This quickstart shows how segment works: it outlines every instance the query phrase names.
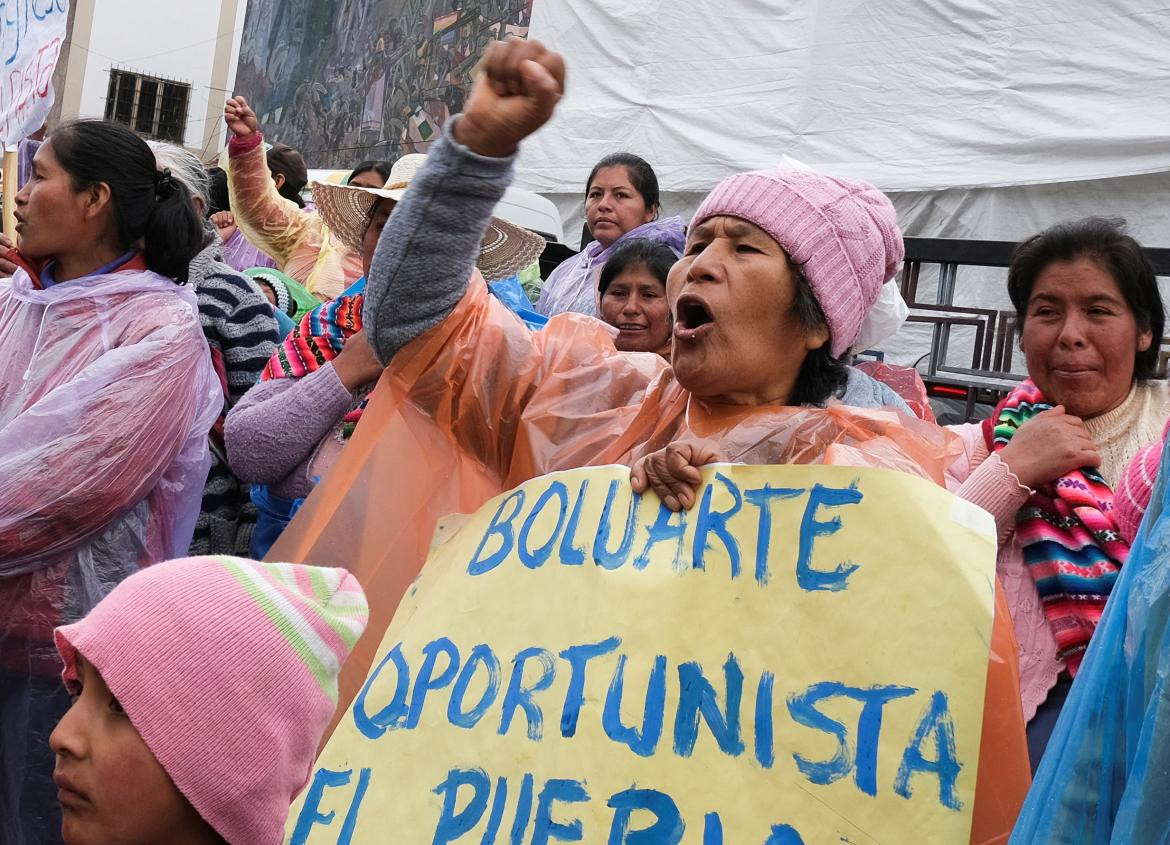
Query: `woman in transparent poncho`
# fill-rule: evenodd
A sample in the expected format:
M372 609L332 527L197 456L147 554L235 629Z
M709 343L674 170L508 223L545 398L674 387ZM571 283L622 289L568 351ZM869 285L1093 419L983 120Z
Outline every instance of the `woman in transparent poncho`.
M166 171L158 171L152 150L128 129L109 123L86 121L63 126L37 151L31 179L16 197L20 250L7 253L22 269L0 284L0 348L6 363L0 375L0 635L0 827L22 842L54 841L60 826L47 735L70 699L60 688L52 628L80 618L125 576L139 567L184 554L190 542L209 465L207 434L222 405L222 395L200 325L194 292L185 284L188 265L202 245L202 227L186 190Z

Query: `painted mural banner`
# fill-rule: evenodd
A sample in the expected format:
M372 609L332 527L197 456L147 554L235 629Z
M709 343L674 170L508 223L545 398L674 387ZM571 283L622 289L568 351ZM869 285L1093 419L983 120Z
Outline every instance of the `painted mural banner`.
M293 145L316 167L351 168L355 162L368 158L393 160L406 152L426 152L448 117L459 112L472 85L472 71L491 42L527 35L535 0L249 0L244 26L235 89L247 95L269 139Z
M601 467L538 477L488 503L440 542L396 611L364 686L322 752L285 828L289 843L705 843L794 843L966 842L971 825L994 597L995 533L990 515L925 481L887 470L816 466L753 467L708 466L694 510L674 515L652 495L633 495L625 467Z
M52 106L54 98L52 78L66 34L68 15L68 0L0 0L0 135L0 140L7 151L15 150L19 142L42 126Z

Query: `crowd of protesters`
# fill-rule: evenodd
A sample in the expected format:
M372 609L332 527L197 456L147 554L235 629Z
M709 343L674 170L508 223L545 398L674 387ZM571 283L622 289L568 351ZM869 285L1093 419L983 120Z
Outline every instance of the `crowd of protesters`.
M1156 375L1165 317L1154 273L1142 247L1114 220L1059 221L1016 246L1007 280L1028 374L984 423L937 427L918 390L897 389L856 366L853 357L905 255L893 204L873 186L799 168L741 172L714 186L689 221L664 215L652 164L624 151L605 156L583 182L589 243L549 275L537 297L526 298L545 239L493 214L511 179L519 143L551 118L564 87L564 61L534 41L494 44L472 96L427 154L358 164L344 185L313 183L297 150L267 142L244 96L224 108L230 141L218 168L110 122L76 121L48 134L16 199L19 247L7 251L0 308L0 632L0 842L276 842L334 709L337 672L379 598L344 571L260 562L346 448L387 368L411 359L395 389L506 487L552 471L607 464L628 465L635 491L654 490L673 511L693 507L700 466L718 461L754 464L819 463L833 444L848 444L860 464L900 470L943 485L994 516L1020 738L1037 769L1150 502L1170 410L1170 386ZM328 662L295 646L299 626L327 631ZM218 702L211 713L179 689L197 689ZM276 741L278 759L256 753Z

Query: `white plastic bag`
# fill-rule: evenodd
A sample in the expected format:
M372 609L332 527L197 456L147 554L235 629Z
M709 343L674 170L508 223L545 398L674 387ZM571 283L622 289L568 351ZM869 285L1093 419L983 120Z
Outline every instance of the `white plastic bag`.
M897 332L909 316L909 307L901 295L898 285L895 280L889 280L882 286L877 299L863 323L852 347L854 351L859 352L874 348L878 346Z

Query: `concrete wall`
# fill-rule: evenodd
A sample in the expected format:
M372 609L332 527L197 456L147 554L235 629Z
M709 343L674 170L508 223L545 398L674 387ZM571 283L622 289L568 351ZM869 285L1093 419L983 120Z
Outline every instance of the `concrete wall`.
M71 32L55 78L58 103L50 124L78 117L104 117L110 69L121 69L191 84L185 145L208 160L223 146L222 107L233 86L247 0L99 0L73 0Z

